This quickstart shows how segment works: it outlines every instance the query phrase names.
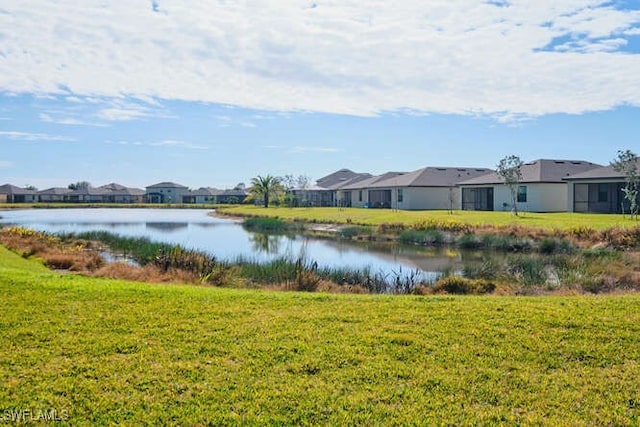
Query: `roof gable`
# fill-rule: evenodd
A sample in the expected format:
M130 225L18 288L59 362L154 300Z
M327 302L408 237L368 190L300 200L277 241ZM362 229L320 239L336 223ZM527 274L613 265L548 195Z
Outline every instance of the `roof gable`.
M565 178L574 174L594 169L602 166L590 162L578 160L539 159L531 162L524 163L521 169L522 178L520 180L521 183L563 183ZM505 184L503 179L496 171L482 176L460 182L459 185L488 185Z

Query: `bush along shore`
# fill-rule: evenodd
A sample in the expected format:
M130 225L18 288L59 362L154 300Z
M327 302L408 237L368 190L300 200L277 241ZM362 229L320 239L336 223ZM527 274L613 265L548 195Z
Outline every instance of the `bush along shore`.
M103 232L57 235L38 232L20 227L0 229L0 243L26 258L33 257L41 259L49 268L92 276L152 282L190 283L225 287L304 291L415 294L483 294L518 295L626 292L640 290L640 274L636 267L640 261L640 253L603 248L582 248L571 241L557 237L544 237L538 240L521 236L478 235L469 233L460 234L450 247L471 250L462 269L440 271L428 277L419 271L399 271L389 274L373 271L322 267L302 254L295 257L281 257L266 263L250 259L219 260L212 255L174 245L153 242L145 238L127 238ZM443 237L434 230L426 230L420 236L419 244L443 244L451 241L451 233ZM105 262L104 253L116 255L115 259L129 259L135 262ZM361 234L340 233L341 238L358 238ZM398 236L404 236L407 230L400 230Z

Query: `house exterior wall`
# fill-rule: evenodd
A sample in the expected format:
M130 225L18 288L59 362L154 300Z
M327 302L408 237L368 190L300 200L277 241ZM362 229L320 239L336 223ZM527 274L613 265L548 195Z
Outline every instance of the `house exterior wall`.
M5 194L0 194L0 203L6 203L7 201L7 195Z
M40 195L39 196L39 201L42 202L61 202L64 200L64 196L62 195L48 194L42 194Z
M572 181L568 183L568 212L593 213L621 213L629 210L629 204L625 199L622 189L625 182L619 179L612 178L610 179L586 180ZM605 193L603 199L599 194L601 191Z
M451 208L456 209L460 209L460 189L455 187L407 187L401 188L403 193L402 202L397 202L397 209L416 210L447 210ZM393 198L394 206L397 200L397 189L395 189Z
M163 199L162 202L166 204L171 203L183 203L183 196L189 195L189 190L186 188L178 188L172 187L168 188L162 187L155 187L157 188L148 189L146 194L157 194L161 195Z
M518 211L527 212L566 212L568 207L569 190L567 184L563 183L523 183L518 185L526 187L527 196L525 202L517 202L517 207ZM513 204L509 187L503 184L496 185L463 186L465 188L493 188L493 196L494 200L493 211L511 211ZM461 196L457 199L461 201Z

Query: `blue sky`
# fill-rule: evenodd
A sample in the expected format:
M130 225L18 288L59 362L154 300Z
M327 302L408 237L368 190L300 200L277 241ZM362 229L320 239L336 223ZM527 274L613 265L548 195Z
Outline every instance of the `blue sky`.
M114 2L65 0L58 2L24 0L0 7L0 184L33 185L41 189L86 180L97 186L112 182L141 187L161 181L173 181L195 188L202 186L226 188L260 175L307 175L314 180L343 167L362 172L410 171L426 166L463 166L494 167L503 156L517 153L524 161L540 158L580 159L608 165L620 149L640 150L640 1L563 0L559 1L404 1L399 5L384 1L260 0L251 3L226 1L163 1Z

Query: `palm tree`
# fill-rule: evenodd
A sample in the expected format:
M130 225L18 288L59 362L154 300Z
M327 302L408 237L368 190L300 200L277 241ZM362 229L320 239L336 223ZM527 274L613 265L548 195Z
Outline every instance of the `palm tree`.
M282 185L279 178L269 175L263 177L258 175L257 177L251 179L251 185L250 193L255 197L261 197L263 200L264 206L266 209L269 205L270 198L277 198L279 193L282 191Z

